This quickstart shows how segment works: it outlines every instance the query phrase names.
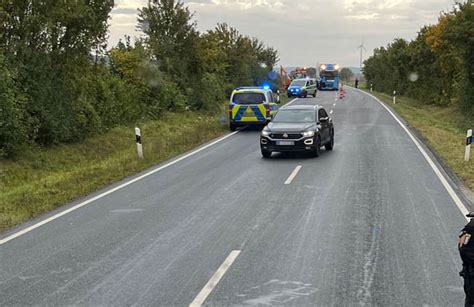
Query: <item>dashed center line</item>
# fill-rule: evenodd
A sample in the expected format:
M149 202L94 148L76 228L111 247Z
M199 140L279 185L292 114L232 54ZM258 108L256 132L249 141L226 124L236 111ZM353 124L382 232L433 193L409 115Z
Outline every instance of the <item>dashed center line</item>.
M217 285L222 278L226 272L230 267L241 252L240 250L233 250L214 274L208 282L200 292L189 306L192 307L200 307L205 301L209 295Z
M333 103L333 106L336 106L336 103Z
M330 110L330 114L333 114L333 110Z
M286 185L292 184L291 183L298 173L302 167L301 165L298 165L293 171L288 178L284 183Z

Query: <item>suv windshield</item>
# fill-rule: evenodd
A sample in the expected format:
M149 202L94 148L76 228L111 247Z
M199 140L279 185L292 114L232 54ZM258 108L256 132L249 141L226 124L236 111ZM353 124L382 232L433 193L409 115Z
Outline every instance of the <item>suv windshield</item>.
M232 101L237 104L259 104L265 102L265 96L261 93L236 93L238 94L234 94Z
M311 123L316 121L315 116L315 112L311 110L280 110L272 121L274 122L295 123Z
M296 80L292 82L291 85L292 86L305 86L306 84L306 80Z

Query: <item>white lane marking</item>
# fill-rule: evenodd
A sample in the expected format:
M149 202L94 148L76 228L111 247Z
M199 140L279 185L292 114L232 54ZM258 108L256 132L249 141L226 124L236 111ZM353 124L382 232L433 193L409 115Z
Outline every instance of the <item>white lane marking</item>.
M148 172L142 175L124 183L107 191L87 200L72 207L56 214L39 222L34 224L0 240L0 246L31 231L35 229L61 217L69 213L87 205L99 199L112 193L136 182L162 170L181 161L202 151L238 133L238 131L235 131L224 136L212 142L189 153L177 159L167 163L164 165Z
M189 306L192 307L197 307L201 306L205 301L209 295L217 285L226 272L241 252L240 250L233 250L218 269Z
M336 106L336 103L333 103L333 106Z
M301 165L298 165L292 172L288 178L284 183L286 185L292 184L291 183L298 173L302 167Z
M333 110L330 110L330 114L333 114Z
M359 91L364 93L368 95L374 99L386 109L405 131L411 139L415 144L433 170L436 175L439 179L458 208L466 219L467 221L471 220L465 216L469 211L458 196L439 169L430 157L426 152L419 142L412 134L408 129L396 116L387 106L376 97L371 94L365 92L361 90L357 89Z
M283 106L287 106L291 104L297 100L299 99L297 98L296 98L292 100Z

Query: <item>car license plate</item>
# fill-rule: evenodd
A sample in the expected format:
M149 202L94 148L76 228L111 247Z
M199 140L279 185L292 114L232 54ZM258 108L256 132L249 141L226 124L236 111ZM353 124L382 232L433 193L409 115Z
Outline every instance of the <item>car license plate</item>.
M285 146L289 146L294 145L294 142L292 141L277 141L277 145Z

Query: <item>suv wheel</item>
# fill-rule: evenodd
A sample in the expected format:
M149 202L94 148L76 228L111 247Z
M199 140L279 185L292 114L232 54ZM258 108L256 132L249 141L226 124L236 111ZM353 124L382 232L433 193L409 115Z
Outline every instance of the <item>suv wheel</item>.
M272 153L271 151L266 150L262 148L261 149L261 153L264 158L270 158Z
M234 132L235 130L236 132L236 126L235 125L231 123L229 126L230 131Z
M315 145L315 149L313 150L312 155L315 157L319 157L320 153L320 142L319 138L318 138Z
M334 132L332 132L330 140L325 146L325 149L329 151L333 150L334 144Z

